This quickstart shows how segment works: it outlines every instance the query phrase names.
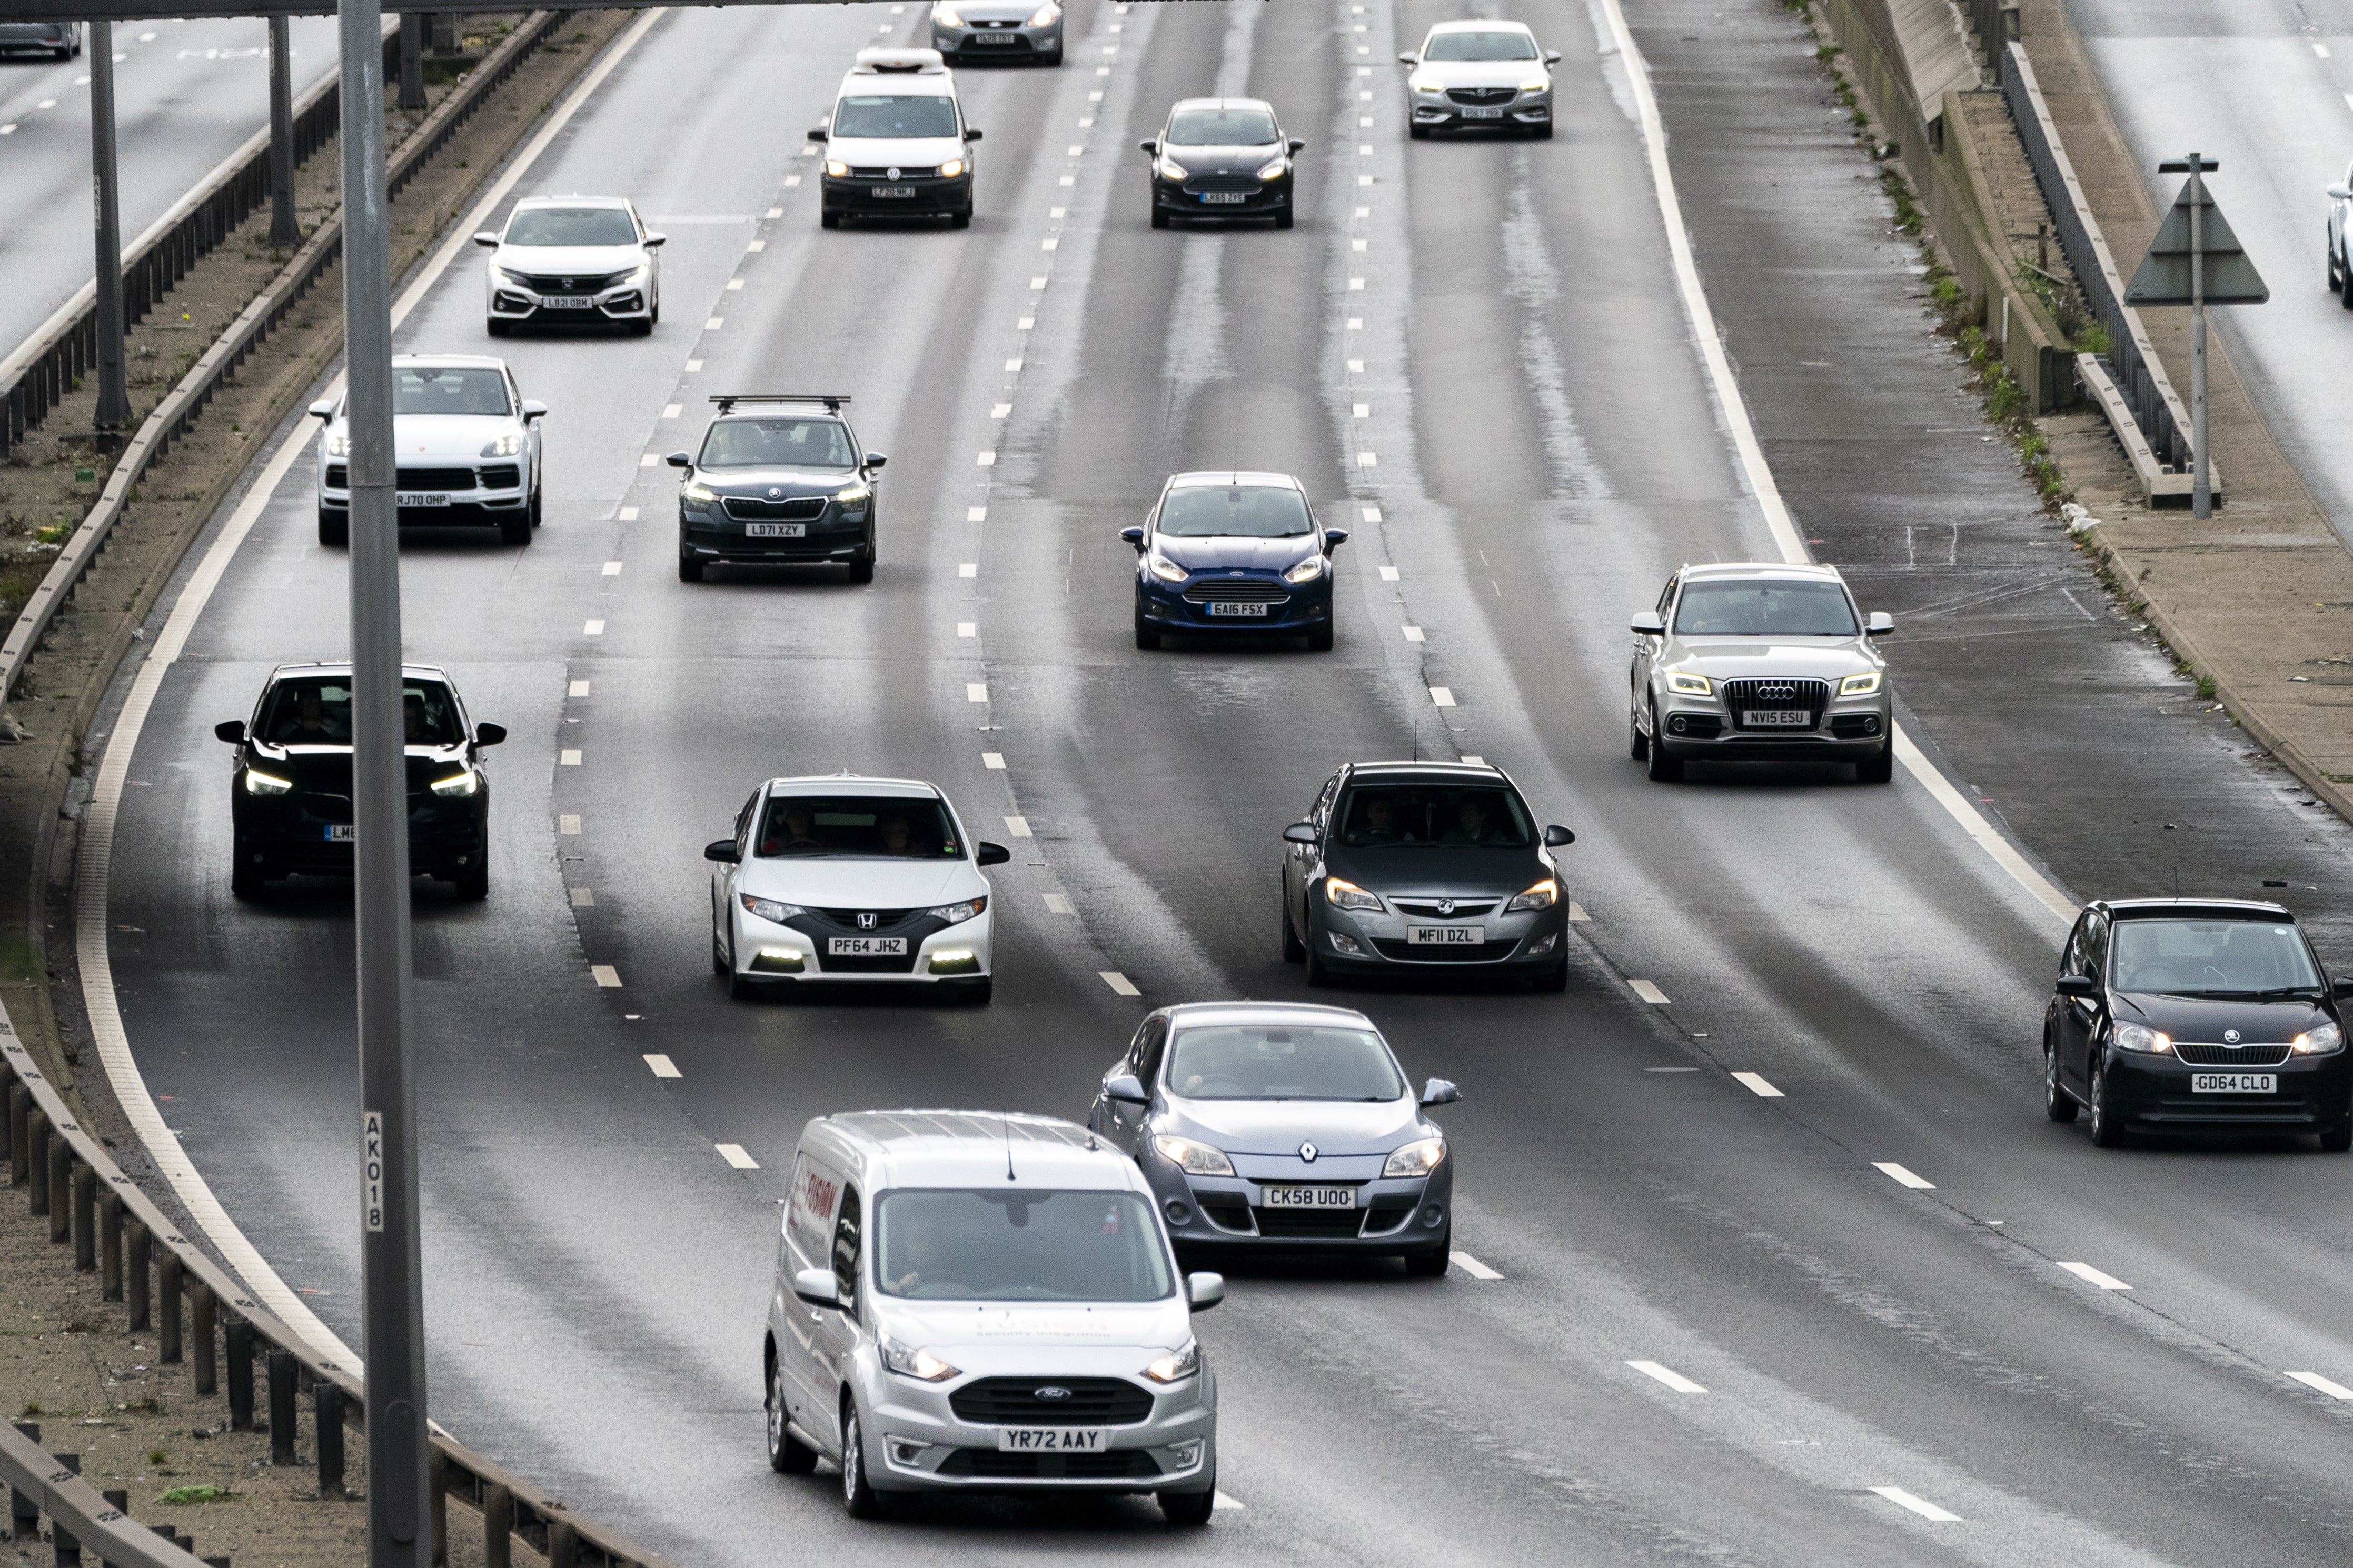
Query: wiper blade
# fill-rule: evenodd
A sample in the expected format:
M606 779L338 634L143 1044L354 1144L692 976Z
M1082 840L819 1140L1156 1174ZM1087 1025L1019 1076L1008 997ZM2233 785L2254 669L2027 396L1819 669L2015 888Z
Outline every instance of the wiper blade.
M2240 988L2202 988L2199 989L2168 989L2153 993L2158 994L2205 999L2243 999L2259 996L2263 993Z
M2258 990L2246 994L2256 999L2301 995L2317 995L2322 994L2322 988L2316 984L2300 984Z

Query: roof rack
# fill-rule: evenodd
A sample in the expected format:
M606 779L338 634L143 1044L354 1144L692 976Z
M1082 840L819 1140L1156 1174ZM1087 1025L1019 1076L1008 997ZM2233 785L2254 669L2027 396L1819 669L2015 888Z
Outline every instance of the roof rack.
M711 395L709 401L717 405L719 413L723 416L732 412L734 405L741 403L779 403L820 404L830 413L837 413L852 400L849 395L794 394L736 394Z

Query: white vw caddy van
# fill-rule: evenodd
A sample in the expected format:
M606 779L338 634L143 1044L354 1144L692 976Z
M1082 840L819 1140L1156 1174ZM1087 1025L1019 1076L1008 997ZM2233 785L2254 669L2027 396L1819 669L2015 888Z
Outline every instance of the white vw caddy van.
M1133 1162L1073 1122L1017 1113L913 1110L849 1113L810 1121L799 1139L786 1206L764 1349L768 1454L775 1470L807 1474L822 1456L839 1465L844 1505L852 1517L875 1517L898 1495L921 1491L1069 1489L1154 1494L1171 1524L1207 1524L1216 1489L1216 1383L1188 1321L1223 1299L1223 1279L1214 1273L1179 1274L1150 1190Z

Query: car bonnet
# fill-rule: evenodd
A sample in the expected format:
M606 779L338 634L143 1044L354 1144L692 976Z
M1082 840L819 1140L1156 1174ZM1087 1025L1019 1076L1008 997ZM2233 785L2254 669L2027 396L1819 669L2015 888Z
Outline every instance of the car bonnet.
M1385 899L1474 895L1508 899L1551 872L1535 847L1487 847L1433 845L1350 847L1334 838L1327 840L1324 854L1327 869Z
M754 856L744 861L736 881L739 892L824 908L881 909L918 908L974 898L987 892L988 886L972 860L899 860L877 858L764 858Z
M1190 1100L1171 1093L1168 1110L1155 1123L1157 1131L1195 1138L1228 1153L1295 1157L1303 1142L1314 1142L1320 1157L1382 1155L1427 1133L1413 1097L1378 1102L1314 1100Z
M1319 552L1320 540L1314 532L1275 537L1230 536L1182 536L1155 532L1154 544L1165 557L1193 571L1229 570L1283 570Z
M1156 1301L1126 1303L936 1301L896 1297L876 1290L869 1300L881 1331L912 1346L930 1348L968 1373L1055 1370L1119 1376L1134 1374L1145 1357L1181 1346L1189 1336L1189 1310L1180 1292ZM1061 1352L1053 1369L1040 1368L1039 1351ZM1101 1366L1078 1364L1101 1356Z

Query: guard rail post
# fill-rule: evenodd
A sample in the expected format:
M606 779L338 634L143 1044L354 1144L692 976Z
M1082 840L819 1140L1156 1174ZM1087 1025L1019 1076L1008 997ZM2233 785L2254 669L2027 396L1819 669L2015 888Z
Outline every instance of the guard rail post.
M210 1395L217 1393L218 1362L216 1331L216 1303L213 1290L201 1277L188 1283L195 1348L193 1386L198 1395Z
M231 1315L226 1331L230 1427L236 1431L248 1430L254 1426L253 1328L242 1316Z
M26 1115L25 1142L28 1152L26 1168L29 1213L35 1216L46 1215L49 1207L49 1185L47 1152L48 1121L45 1112L35 1109Z
M292 1466L296 1461L295 1445L297 1419L297 1361L291 1352L272 1346L266 1354L271 1464L278 1467Z
M50 1222L50 1240L53 1245L62 1245L70 1239L71 1211L70 1177L72 1160L71 1146L62 1135L53 1130L45 1130L47 1212Z
M513 1520L513 1504L511 1490L502 1484L492 1482L482 1488L481 1507L484 1533L484 1553L486 1568L512 1568L512 1537Z
M124 1295L123 1258L123 1205L119 1194L110 1190L99 1202L99 1241L102 1300L121 1301Z
M318 1475L318 1496L322 1500L343 1495L344 1474L344 1394L340 1385L328 1382L319 1382L313 1387Z
M96 1174L89 1166L76 1160L71 1170L71 1222L77 1271L89 1272L96 1269L95 1202Z
M183 1358L182 1328L183 1265L176 1253L167 1248L160 1268L160 1322L159 1363L178 1363Z
M68 1568L80 1562L79 1542L68 1530L62 1521L53 1516L50 1524L54 1560L58 1568ZM63 1469L76 1476L79 1476L80 1456L77 1453L52 1456Z
M152 1322L151 1285L152 1237L144 1221L134 1215L128 1220L126 1287L128 1331L135 1332L150 1329Z
M39 1500L12 1484L10 1488L11 1537L16 1542L37 1541L39 1526ZM38 1444L41 1429L37 1423L16 1422L16 1430L29 1440Z

